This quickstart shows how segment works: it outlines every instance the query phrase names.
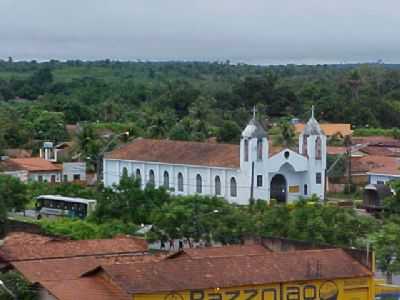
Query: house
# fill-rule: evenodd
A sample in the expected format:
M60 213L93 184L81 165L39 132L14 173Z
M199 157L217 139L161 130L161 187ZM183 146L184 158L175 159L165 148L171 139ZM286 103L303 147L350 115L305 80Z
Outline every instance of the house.
M183 250L167 256L153 255L147 254L145 241L130 237L118 237L114 239L100 240L74 241L23 233L16 233L7 237L0 248L0 259L7 264L2 268L17 270L39 293L39 300L72 300L79 299L102 300L126 300L130 299L143 300L187 300L246 299L250 297L256 300L299 299L343 300L348 299L373 300L376 284L371 256L357 250L322 247L318 249L310 248L301 249L306 245L293 245L289 247L289 241L271 241L266 244L274 246L275 252L260 244L225 246Z
M251 198L268 200L275 199L279 202L288 202L296 200L301 196L306 197L314 194L324 200L325 171L326 167L326 137L313 114L299 137L298 149L294 151L286 148L273 153L269 147L268 134L257 120L254 113L253 117L243 131L241 136L240 145L147 139L140 138L105 155L103 169L105 186L111 186L118 183L123 174L131 175L141 178L142 186L151 185L158 187L162 186L177 195L191 195L195 194L217 196L223 197L232 202L246 205Z
M14 233L7 236L0 247L0 265L3 271L12 269L18 271L39 293L39 299L44 300L89 299L97 300L130 299L125 292L115 287L112 283L99 279L94 280L80 279L81 274L100 265L118 264L122 263L126 264L138 262L142 263L159 260L164 257L157 255L148 255L147 251L148 247L145 240L126 236L120 236L113 239L75 241L35 234L21 233ZM69 283L75 284L72 289Z
M0 174L12 176L17 178L23 182L27 182L28 180L28 171L24 168L10 159L6 156L2 156L1 158L0 156Z
M58 163L62 165L62 182L75 182L77 181L82 182L86 182L86 163L81 161L74 161L71 156L73 152L73 142L64 142L54 146L52 142L45 142L40 150L40 157L45 160L54 163Z
M40 158L19 158L15 159L4 157L0 162L0 173L13 176L19 178L22 182L33 181L53 182L53 183L61 181L62 168L58 165L52 163Z
M101 265L82 274L80 280L93 281L102 279L113 283L133 299L140 300L158 300L171 299L194 300L231 299L269 299L273 300L282 299L356 299L365 300L374 299L374 285L373 272L341 249L319 249L317 250L305 250L282 252L266 252L260 255L208 256L193 258L166 259L156 262L128 264ZM69 282L69 288L76 286L76 282Z

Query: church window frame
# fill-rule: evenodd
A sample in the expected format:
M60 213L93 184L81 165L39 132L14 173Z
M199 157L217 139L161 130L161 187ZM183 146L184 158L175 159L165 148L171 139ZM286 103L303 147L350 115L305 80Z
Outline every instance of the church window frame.
M308 194L308 185L306 184L304 184L304 195L307 196Z
M178 185L178 190L179 192L183 192L184 190L184 181L183 174L180 172L179 172L177 177Z
M308 135L303 135L302 151L302 154L306 156L308 155L308 148L307 150L308 144Z
M245 162L249 161L249 141L250 140L246 139L244 141L244 161L247 161Z
M135 176L136 180L138 180L140 183L141 179L141 171L138 167L135 172Z
M230 196L233 197L237 197L237 183L235 177L231 177L230 182Z
M262 187L263 185L263 176L261 175L257 175L257 187Z
M167 189L169 189L170 188L169 175L168 171L165 170L163 176L163 187Z
M322 158L322 141L320 136L317 136L317 137L315 141L315 154L316 160L321 160Z
M196 177L196 193L201 194L202 192L202 178L200 174L197 174Z
M316 184L322 184L322 173L321 172L317 172L316 175Z
M257 141L257 160L259 161L263 160L263 140L262 138L258 138Z
M215 176L214 183L215 181L215 194L216 196L220 196L221 194L221 181L220 176L216 175L218 176Z
M149 177L148 184L152 186L155 186L155 174L153 169L150 169L149 173Z

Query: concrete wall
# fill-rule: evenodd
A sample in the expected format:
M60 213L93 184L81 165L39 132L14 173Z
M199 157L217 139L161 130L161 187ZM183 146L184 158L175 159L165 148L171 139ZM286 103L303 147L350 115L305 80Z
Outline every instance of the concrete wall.
M69 163L63 163L63 175L62 179L64 182L66 178L68 182L70 182L74 181L74 175L79 175L80 179L78 180L82 181L86 181L86 163L82 162L71 162Z
M61 182L61 172L30 172L29 175L28 179L32 181L39 181L40 176L42 176L42 181L45 182L51 182L51 179L54 174L55 178L55 182Z

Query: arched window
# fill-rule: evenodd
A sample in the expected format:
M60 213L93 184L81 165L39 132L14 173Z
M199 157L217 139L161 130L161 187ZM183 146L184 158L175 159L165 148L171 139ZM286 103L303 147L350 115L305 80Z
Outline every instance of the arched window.
M166 171L165 170L163 177L163 186L168 189L169 187L169 173Z
M307 145L308 137L307 135L303 135L302 153L302 154L306 156L308 154Z
M257 160L262 160L263 158L263 142L261 138L260 138L258 139L257 140Z
M316 138L315 147L315 151L316 159L319 160L322 158L322 148L321 150L322 144L321 139L319 136Z
M237 195L237 185L236 180L233 176L230 181L230 193L231 197L236 197Z
M149 180L148 182L149 184L154 186L155 184L155 177L154 172L155 171L151 170L149 172Z
M244 161L248 161L249 159L249 143L248 139L245 139L244 144Z
M122 177L128 177L128 169L125 167L123 167L122 172Z
M141 180L141 173L140 169L136 169L136 171L135 175L136 179Z
M202 179L200 174L197 174L196 179L196 193L202 193Z
M216 176L215 179L215 195L221 195L221 181L219 176Z
M182 173L178 173L178 190L179 192L183 192L184 190L184 181Z

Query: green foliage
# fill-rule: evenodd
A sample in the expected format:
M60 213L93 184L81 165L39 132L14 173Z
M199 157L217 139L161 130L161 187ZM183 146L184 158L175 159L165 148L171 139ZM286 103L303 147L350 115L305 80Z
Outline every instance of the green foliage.
M278 130L278 135L275 136L275 141L274 139L275 144L284 146L284 147L288 148L292 148L296 143L296 138L295 129L293 125L290 121L289 118L281 118L278 125L279 131Z
M19 210L23 209L28 202L27 191L25 184L20 181L16 178L11 176L5 175L0 175L0 224L5 222L6 217L9 210L14 209Z
M15 271L9 271L5 273L0 273L0 280L4 282L5 286L19 299L28 300L35 300L39 299L38 293L34 289L20 274ZM3 290L3 288L0 288L0 299L5 300L13 300L14 298Z
M392 128L400 126L398 115L400 111L400 72L398 66L357 65L325 66L267 66L233 65L224 63L166 62L153 63L147 62L121 62L103 61L91 62L73 61L63 62L53 61L44 63L0 61L0 142L3 147L23 147L32 148L39 139L60 140L67 138L62 124L69 123L112 124L112 131L126 130L126 125L131 123L136 136L190 140L203 140L213 136L224 142L238 142L238 128L242 129L249 118L251 106L256 105L261 119L268 117L273 120L294 115L303 119L308 117L311 104L317 104L317 118L332 122L350 122L357 127L356 133L361 135L380 134L399 136L396 130L379 130L372 127ZM283 135L287 136L288 127L283 127Z
M386 274L387 279L390 284L392 280L392 274L400 274L400 228L399 224L389 221L384 224L377 232L373 233L370 237L371 241L376 253L377 262L380 270Z
M133 177L123 176L119 184L113 188L105 188L97 200L98 200L96 209L91 218L98 223L102 223L109 220L118 219L124 222L131 222L135 224L151 224L151 219L150 218L152 211L162 206L163 203L169 203L170 196L164 188L156 189L150 186L146 187L143 191L140 186L140 179L136 179Z
M217 137L218 142L225 142L229 143L236 142L240 139L241 128L238 126L236 122L227 120L225 121L224 121L221 128L219 129Z
M39 224L44 232L51 235L59 235L68 237L75 240L112 238L118 235L123 234L135 235L135 233L139 228L138 226L132 223L125 223L118 220L111 220L99 224L89 221L77 219L72 219L62 218L53 220L47 219L41 220Z

